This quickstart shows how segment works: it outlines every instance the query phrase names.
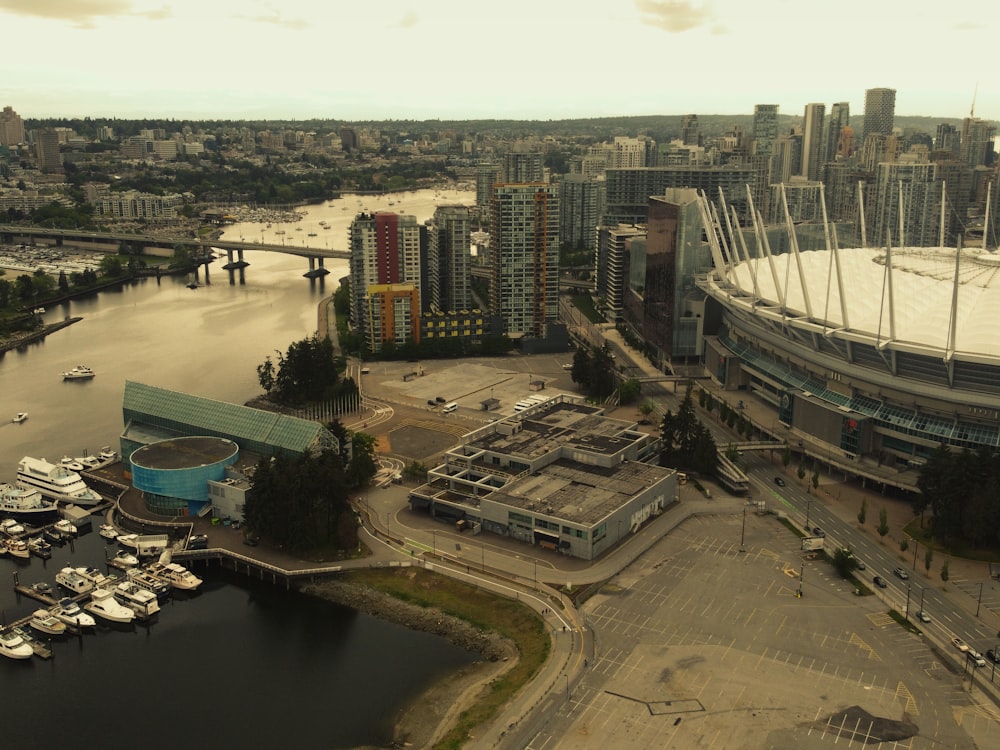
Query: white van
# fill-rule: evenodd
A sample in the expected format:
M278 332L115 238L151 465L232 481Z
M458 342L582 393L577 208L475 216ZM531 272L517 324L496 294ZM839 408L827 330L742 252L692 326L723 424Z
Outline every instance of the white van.
M443 413L448 413L456 411L459 405L455 402L446 403L442 410Z

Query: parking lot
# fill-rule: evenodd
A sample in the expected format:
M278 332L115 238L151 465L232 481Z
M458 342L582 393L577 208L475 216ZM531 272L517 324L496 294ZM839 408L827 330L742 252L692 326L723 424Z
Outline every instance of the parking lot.
M879 738L884 748L967 748L1000 746L1000 728L994 707L985 705L950 659L943 661L922 637L897 625L877 597L857 597L853 587L817 556L811 559L799 549L799 540L773 517L747 512L745 529L742 517L694 517L685 522L588 601L584 609L598 645L597 656L580 682L570 687L552 719L532 741L531 748L780 748L860 747Z

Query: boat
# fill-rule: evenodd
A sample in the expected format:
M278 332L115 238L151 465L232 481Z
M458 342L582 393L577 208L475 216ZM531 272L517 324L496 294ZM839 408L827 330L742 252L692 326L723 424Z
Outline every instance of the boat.
M42 537L51 544L62 546L66 539L57 531L53 527L49 527L42 530Z
M85 468L82 462L68 456L64 456L60 461L60 465L69 470L75 472L84 471Z
M99 535L110 540L115 540L119 533L113 525L109 524L101 524L99 528Z
M25 421L28 417L28 412L19 412L13 417L12 422L17 423L21 423Z
M152 576L140 568L131 568L126 571L127 578L140 587L152 592L159 599L164 599L168 597L170 592L170 584Z
M67 519L61 519L53 524L53 528L65 537L75 537L78 533L78 529L72 522Z
M96 373L90 368L84 365L78 365L67 371L62 373L64 380L85 379L89 379L94 377Z
M25 532L25 527L12 518L4 518L0 523L0 530L9 536L16 536Z
M44 581L40 581L30 585L31 590L43 596L50 596L52 592L51 585Z
M74 569L70 567L64 567L56 575L56 583L75 594L81 594L91 592L94 587L92 583L84 578Z
M22 539L8 539L6 542L7 552L13 557L24 559L28 559L30 556L30 551L26 542Z
M82 610L77 602L71 598L66 597L59 600L58 604L52 608L51 612L66 625L77 628L94 627L96 623L93 617Z
M93 588L99 588L107 586L114 583L114 579L105 574L100 570L92 566L83 566L74 568L79 576L90 583Z
M52 545L40 536L28 540L27 544L30 554L34 554L42 559L50 559L52 556Z
M43 609L38 609L32 615L28 625L42 633L53 636L65 635L66 631L66 624L47 610Z
M115 596L119 602L130 609L141 619L146 619L159 612L160 608L157 596L152 592L141 587L133 581L122 581L113 590Z
M138 534L132 533L127 534L119 534L115 540L122 546L133 550L137 550L138 544Z
M44 307L37 307L33 309L33 314L39 315L44 314L46 310L45 309Z
M30 658L34 653L32 648L19 634L9 631L0 631L0 653L9 658L21 660Z
M114 563L117 567L125 568L136 567L139 565L139 560L137 556L125 550L119 550L110 562Z
M132 622L135 617L134 611L118 602L113 592L108 589L95 589L91 594L91 600L82 606L86 611L111 622L128 623Z
M113 450L108 446L103 446L99 452L98 455L100 462L99 468L115 462L118 460L118 452Z
M81 506L95 506L103 501L102 497L85 483L79 474L62 466L51 464L43 458L40 459L26 456L19 462L17 474L17 485L24 489L35 489L43 495L57 501L71 503Z
M54 503L45 499L38 490L20 487L4 482L0 484L0 513L8 516L19 521L31 521L38 525L40 525L56 515L58 509Z
M202 580L180 564L172 562L155 562L146 566L145 570L152 576L166 582L174 588L190 591L196 590L201 584Z
M317 235L318 234L314 232L310 232L307 236L312 237L316 237Z

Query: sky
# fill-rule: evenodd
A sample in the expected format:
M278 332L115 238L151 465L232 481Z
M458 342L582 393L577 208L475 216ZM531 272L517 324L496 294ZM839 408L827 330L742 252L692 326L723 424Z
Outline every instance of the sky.
M805 0L411 0L0 0L0 107L10 105L24 118L66 117L385 120L400 119L554 119L634 115L751 114L756 103L779 104L781 114L800 115L808 102L849 102L851 114L862 115L866 88L896 88L896 114L959 118L974 114L985 119L1000 119L1000 87L996 75L997 12L987 0L951 0L945 4L899 0L843 0L822 4Z

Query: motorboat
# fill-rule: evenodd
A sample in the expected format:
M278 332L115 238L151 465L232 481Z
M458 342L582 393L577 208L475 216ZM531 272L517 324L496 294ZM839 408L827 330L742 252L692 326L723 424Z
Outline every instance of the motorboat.
M139 565L139 560L137 556L125 550L119 550L113 559L113 562L117 564L117 566L125 568L136 567Z
M38 609L32 614L29 625L36 630L47 635L56 636L62 635L66 633L66 624L47 610L43 609Z
M34 652L31 646L17 633L10 630L0 631L0 653L9 658L21 660L31 658Z
M137 550L138 544L138 534L132 533L127 534L119 534L115 540L122 546L133 550Z
M103 446L98 454L102 466L115 462L119 459L118 453L110 448L110 446Z
M154 593L141 587L133 581L122 581L113 590L115 596L119 602L133 611L138 618L145 619L150 617L160 611L159 601Z
M33 583L30 587L33 591L41 595L46 596L51 596L52 590L50 584L44 581Z
M97 589L91 592L91 600L82 606L86 611L98 617L113 622L130 623L136 618L133 610L121 604L110 589Z
M64 467L50 463L43 458L24 456L18 465L17 478L17 485L24 489L35 489L43 495L56 501L70 503L82 506L95 506L103 501L102 497L85 483L79 474Z
M28 540L27 544L30 554L34 554L42 559L50 559L52 555L52 545L39 535Z
M104 587L114 582L114 580L97 568L92 566L75 567L75 571L85 580L91 583L94 588Z
M70 567L63 567L56 575L56 583L75 594L81 594L91 592L94 587L92 583L84 578L74 569Z
M9 536L14 536L25 533L25 527L12 518L4 518L0 523L0 531L1 531Z
M59 600L58 604L51 610L53 614L65 624L72 627L79 628L94 627L96 623L93 617L89 614L83 611L77 602L71 598L67 597Z
M0 514L7 515L16 520L23 521L32 521L39 525L49 519L54 517L58 509L52 501L46 500L38 490L16 486L4 482L0 484Z
M25 421L28 417L28 412L19 412L13 417L12 422L17 423L21 423Z
M146 566L145 570L152 576L168 583L174 588L189 591L195 590L201 585L202 580L180 564L172 562L154 562Z
M67 519L61 519L53 524L53 528L61 534L65 536L75 537L78 533L78 529L72 522Z
M140 568L131 568L126 571L127 578L140 587L150 591L160 599L164 599L168 597L170 592L170 584L151 575Z
M64 536L50 526L42 530L42 537L51 544L62 546L65 541Z
M13 557L23 559L28 559L30 556L30 551L27 542L22 539L8 539L6 542L7 552Z
M113 525L109 524L100 524L99 531L100 536L110 540L114 540L118 537L119 533Z
M85 379L89 379L94 377L96 373L91 368L84 365L77 365L70 370L62 373L64 380Z

